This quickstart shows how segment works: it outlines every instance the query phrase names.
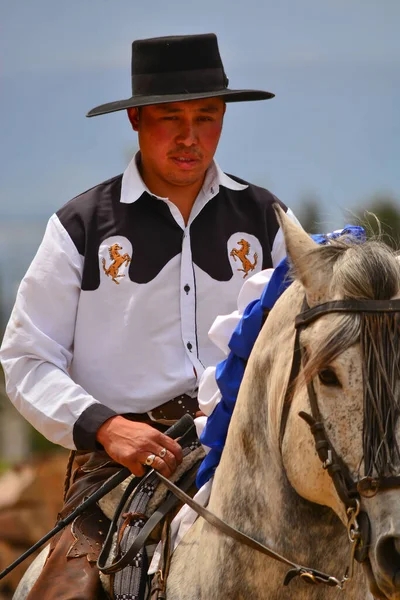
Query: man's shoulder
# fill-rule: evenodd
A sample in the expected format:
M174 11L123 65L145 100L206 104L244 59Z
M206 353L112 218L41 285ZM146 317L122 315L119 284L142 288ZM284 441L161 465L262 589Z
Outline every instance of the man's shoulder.
M91 213L105 201L108 202L119 201L121 192L122 174L121 174L100 183L92 187L71 199L58 210L56 214L59 218L63 219L74 216L84 215Z
M72 199L59 209L56 213L57 218L74 243L80 254L84 255L88 231L92 231L97 236L100 223L103 228L113 223L115 208L120 203L122 175L118 175L99 184L80 194Z
M278 203L286 212L288 208L283 202L268 189L250 182L231 174L226 173L226 175L234 181L242 185L248 186L247 188L239 193L247 195L245 196L250 196L255 202L260 204L267 208L272 208L274 203Z

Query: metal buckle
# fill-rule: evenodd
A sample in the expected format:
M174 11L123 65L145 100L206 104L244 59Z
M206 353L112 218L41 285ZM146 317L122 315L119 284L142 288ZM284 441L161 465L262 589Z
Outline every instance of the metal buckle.
M354 567L355 553L357 546L361 539L361 533L357 519L357 517L360 512L360 501L357 499L355 499L356 505L355 507L351 507L347 509L348 520L347 527L348 537L351 544L350 551L349 563L343 580L343 586L352 579L354 572Z
M306 583L311 584L316 584L318 583L315 576L312 572L307 571L303 571L305 572L300 573L300 576Z
M378 493L380 485L380 480L375 478L369 477L365 477L358 481L357 486L357 490L359 494L365 497L370 498L374 497Z
M355 499L356 505L355 507L349 507L347 510L348 519L347 526L347 530L350 543L358 542L360 538L360 530L357 518L360 512L360 501L357 499Z
M332 452L329 448L328 450L328 458L322 464L323 469L325 469L325 470L333 464L332 456Z

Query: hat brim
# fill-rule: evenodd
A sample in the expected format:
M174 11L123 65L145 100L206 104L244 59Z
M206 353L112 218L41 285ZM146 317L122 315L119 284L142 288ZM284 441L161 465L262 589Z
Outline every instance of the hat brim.
M209 98L214 97L222 97L227 102L254 101L271 99L276 95L269 92L258 90L231 90L227 88L217 91L181 94L173 94L146 96L134 96L128 99L109 103L97 106L89 111L86 116L91 117L123 110L127 108L158 104Z

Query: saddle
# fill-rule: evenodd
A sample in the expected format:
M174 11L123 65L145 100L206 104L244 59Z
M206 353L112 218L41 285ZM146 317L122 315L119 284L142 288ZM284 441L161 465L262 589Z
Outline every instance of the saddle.
M137 478L130 478L114 513L110 527L97 561L97 565L103 586L114 600L121 600L128 597L134 600L143 600L150 591L150 600L164 600L171 553L170 524L173 517L182 504L160 481L155 471L153 469L138 482ZM199 442L193 425L179 441L183 449L183 462L171 478L181 489L190 493L192 487L193 494L197 491L194 484L199 463L204 457L204 451ZM158 542L156 554L152 564L156 561L154 576L148 576L149 558Z

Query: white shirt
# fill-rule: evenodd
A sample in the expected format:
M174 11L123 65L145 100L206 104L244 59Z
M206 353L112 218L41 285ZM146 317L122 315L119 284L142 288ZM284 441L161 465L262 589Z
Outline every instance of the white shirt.
M53 442L69 448L88 449L95 447L95 434L99 426L113 414L146 412L182 393L196 394L200 378L205 368L216 364L224 358L224 352L210 341L207 334L216 316L235 310L237 296L247 276L278 264L285 255L282 231L272 221L274 197L267 191L229 177L214 162L210 167L186 226L179 211L170 200L153 196L143 183L134 158L123 175L103 183L71 201L50 218L41 246L20 286L14 308L4 337L1 355L8 393L15 406L32 425Z

